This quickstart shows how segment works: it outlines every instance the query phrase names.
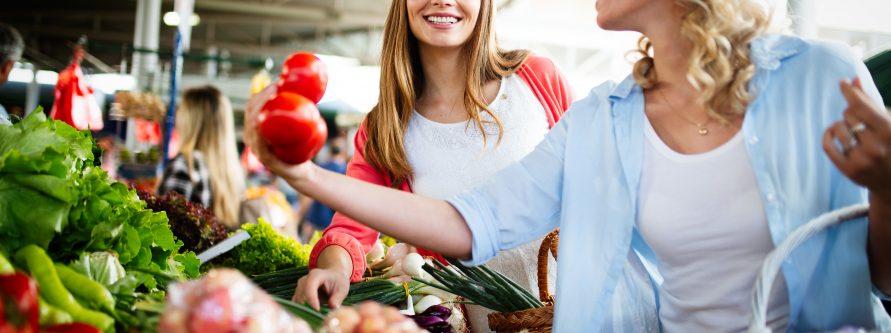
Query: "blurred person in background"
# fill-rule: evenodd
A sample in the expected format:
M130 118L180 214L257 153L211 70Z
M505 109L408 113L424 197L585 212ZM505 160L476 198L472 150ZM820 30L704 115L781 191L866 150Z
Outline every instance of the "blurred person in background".
M179 135L181 144L178 153L167 165L157 191L160 196L170 191L179 192L192 202L200 204L212 210L217 219L230 229L236 229L240 224L239 213L246 175L240 166L235 137L233 114L229 99L213 86L203 86L184 90L181 104L176 115L176 130Z
M22 37L16 29L4 23L0 22L0 85L5 84L8 80L10 74L16 62L19 61L24 50L24 43ZM9 112L0 104L0 125L6 125L10 124L9 117Z

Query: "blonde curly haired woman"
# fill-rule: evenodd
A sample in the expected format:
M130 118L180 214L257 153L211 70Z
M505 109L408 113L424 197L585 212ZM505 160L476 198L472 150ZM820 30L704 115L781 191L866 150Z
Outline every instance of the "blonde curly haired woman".
M608 30L633 30L643 34L639 49L644 56L624 81L595 87L587 98L575 103L532 154L501 171L486 185L443 201L420 197L359 183L318 169L315 165L284 166L265 152L260 157L297 189L389 235L478 264L502 251L540 236L557 226L561 227L555 320L556 332L595 331L608 319L608 308L629 249L653 263L652 278L659 306L656 316L665 332L741 332L749 326L751 290L763 258L794 229L822 213L857 203L870 202L869 217L833 228L809 240L785 261L769 305L767 326L776 331L833 331L848 325L889 331L891 321L877 300L891 289L891 172L887 151L891 151L888 128L890 116L881 109L881 98L863 63L846 46L764 33L769 17L756 0L597 0L597 25ZM421 226L411 223L421 217L430 222Z

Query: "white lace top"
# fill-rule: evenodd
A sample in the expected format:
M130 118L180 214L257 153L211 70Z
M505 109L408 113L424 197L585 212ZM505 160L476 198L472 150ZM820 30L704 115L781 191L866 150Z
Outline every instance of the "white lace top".
M504 131L501 143L497 145L498 129L494 122L486 124L487 142L484 149L482 133L473 122L449 123L440 123L427 119L415 111L407 129L405 139L406 154L414 172L411 185L414 192L430 197L444 199L482 184L498 171L531 152L548 131L548 124L544 109L525 82L515 74L502 79L497 97L489 106L501 119ZM486 265L528 289L537 299L538 293L536 271L539 240L501 253ZM473 332L489 332L486 315L490 312L478 306L468 306L468 314ZM555 279L556 266L552 266L549 280L552 292ZM492 120L487 114L483 114L483 120ZM555 265L552 258L551 265Z

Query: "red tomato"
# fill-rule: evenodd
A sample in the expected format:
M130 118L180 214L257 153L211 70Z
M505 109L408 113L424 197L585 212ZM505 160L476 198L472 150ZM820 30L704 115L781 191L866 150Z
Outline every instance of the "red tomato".
M189 326L192 333L229 332L233 331L237 324L234 314L233 306L229 294L229 290L223 288L215 291L205 297L191 313Z
M283 64L283 69L278 84L278 91L285 91L299 94L309 99L314 103L318 103L324 94L327 84L328 78L326 66L321 60L312 53L302 52L296 52L287 58Z
M309 160L316 155L324 144L327 137L327 125L313 102L300 95L288 92L280 92L263 105L259 118L258 130L264 141L279 160L291 164L299 164Z

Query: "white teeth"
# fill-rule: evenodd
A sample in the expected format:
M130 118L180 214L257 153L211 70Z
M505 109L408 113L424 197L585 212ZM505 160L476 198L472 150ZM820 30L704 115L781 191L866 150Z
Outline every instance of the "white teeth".
M441 24L452 24L457 22L459 20L455 17L446 17L430 16L426 19L430 22Z

